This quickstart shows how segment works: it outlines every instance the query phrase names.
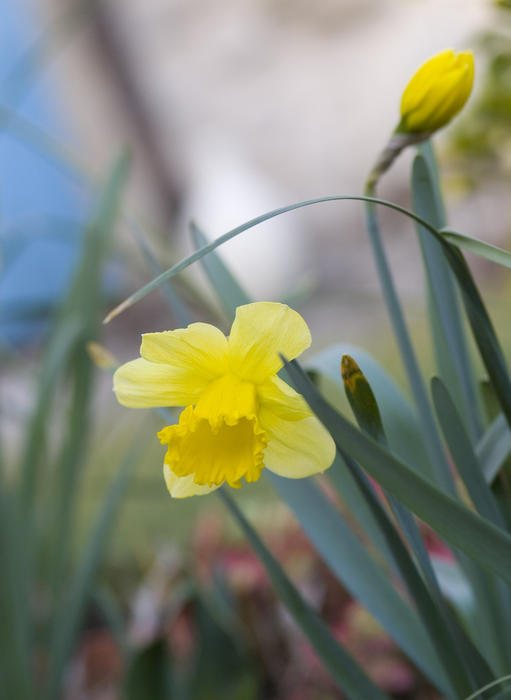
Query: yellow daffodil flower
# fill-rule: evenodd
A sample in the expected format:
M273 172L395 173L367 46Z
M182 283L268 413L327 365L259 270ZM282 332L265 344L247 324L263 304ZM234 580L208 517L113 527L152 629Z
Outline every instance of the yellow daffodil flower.
M332 464L336 448L329 434L313 415L302 397L276 375L283 365L279 353L292 360L309 347L311 340L309 329L301 316L284 304L260 302L238 307L229 338L214 326L203 323L193 323L186 328L143 335L139 358L121 366L114 374L114 390L120 403L130 407L185 406L177 424L164 427L158 435L167 450L164 460L164 477L171 496L180 498L209 493L224 483L239 488L242 477L248 482L258 480L264 467L279 475L290 478L302 478L323 471Z
M404 91L401 102L401 121L396 131L403 133L432 133L445 125L462 109L472 90L474 75L474 59L470 51L456 53L451 48L434 56L424 63L413 76Z

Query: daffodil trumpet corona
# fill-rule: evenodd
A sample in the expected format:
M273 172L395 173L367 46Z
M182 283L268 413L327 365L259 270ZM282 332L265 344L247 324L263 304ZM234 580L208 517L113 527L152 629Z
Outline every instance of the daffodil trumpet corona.
M403 92L400 108L400 120L394 132L371 172L366 185L365 193L373 193L378 179L389 167L402 150L406 147L429 138L432 134L449 123L463 107L471 94L474 77L474 59L471 51L455 52L451 49L447 49L430 58L414 74Z
M126 406L139 408L183 405L178 424L165 426L157 435L167 449L164 459L164 477L171 496L179 498L207 494L225 483L234 488L241 486L241 479L250 482L258 480L264 467L286 478L302 478L324 471L334 460L335 448L332 438L312 413L302 397L276 375L282 366L281 354L292 360L309 347L311 340L309 329L301 316L286 305L269 302L259 302L238 307L229 337L210 324L194 323L183 329L143 334L139 358L124 364L114 373L114 390L120 403Z

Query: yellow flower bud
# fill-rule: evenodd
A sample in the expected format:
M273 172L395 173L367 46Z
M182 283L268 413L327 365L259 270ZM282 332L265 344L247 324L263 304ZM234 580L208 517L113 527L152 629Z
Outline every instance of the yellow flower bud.
M429 134L443 127L462 109L472 90L474 74L474 61L472 53L468 51L457 53L450 49L434 56L424 63L412 77L403 94L401 102L401 121L396 132L416 134L420 133Z

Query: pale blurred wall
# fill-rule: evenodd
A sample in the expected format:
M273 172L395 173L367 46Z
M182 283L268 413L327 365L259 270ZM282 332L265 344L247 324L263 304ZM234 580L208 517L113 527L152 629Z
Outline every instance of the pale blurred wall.
M465 48L472 34L488 25L490 11L486 0L218 0L108 0L103 11L145 115L156 148L183 199L179 229L184 231L186 219L193 215L214 236L269 208L318 195L359 192L369 167L397 121L400 94L411 73L426 57L446 47ZM321 206L282 219L225 247L226 256L235 256L240 273L257 297L280 297L300 271L314 269L325 298L343 293L361 293L377 298L378 290L363 230L359 204ZM63 91L75 124L81 150L95 166L108 162L123 138L138 143L139 135L99 53L91 50L90 33L83 32L63 51L58 61ZM152 161L142 147L133 203L147 221L161 221L161 202L147 173ZM411 294L420 290L420 275L410 258L417 255L410 236L394 235L392 253L404 289ZM409 156L404 156L381 190L390 197L399 195L406 185ZM45 11L59 9L64 0L38 0ZM392 225L399 231L402 222L392 220Z

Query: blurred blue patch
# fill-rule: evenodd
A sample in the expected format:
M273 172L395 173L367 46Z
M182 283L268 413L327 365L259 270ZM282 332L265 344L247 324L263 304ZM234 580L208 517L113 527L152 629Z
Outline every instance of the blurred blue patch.
M30 341L43 330L47 319L66 291L72 270L76 262L85 213L86 193L69 172L35 145L24 141L0 115L0 340L3 345L19 345ZM35 26L35 17L26 12L28 5L17 0L3 0L0 6L0 106L10 108L60 141L69 142L69 137L55 101L51 83L44 69L38 75L30 51L40 36L42 28Z

